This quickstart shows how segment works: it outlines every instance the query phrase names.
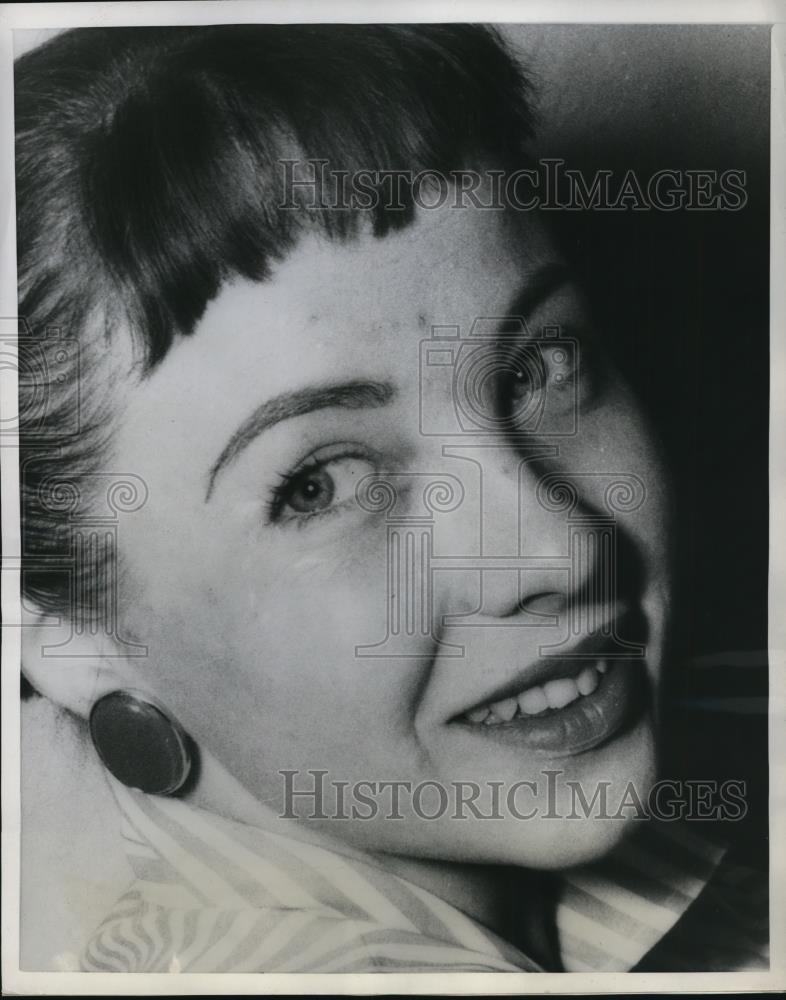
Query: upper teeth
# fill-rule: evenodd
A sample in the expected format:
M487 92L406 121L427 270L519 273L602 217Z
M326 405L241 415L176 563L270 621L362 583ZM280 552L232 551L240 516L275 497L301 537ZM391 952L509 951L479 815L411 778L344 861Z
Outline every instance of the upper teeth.
M493 725L511 721L516 715L523 716L537 715L549 709L561 709L580 697L592 694L598 686L600 674L606 673L608 666L605 660L600 660L591 665L586 666L576 677L554 679L542 685L529 687L518 694L498 701L489 703L467 712L464 717L471 722Z

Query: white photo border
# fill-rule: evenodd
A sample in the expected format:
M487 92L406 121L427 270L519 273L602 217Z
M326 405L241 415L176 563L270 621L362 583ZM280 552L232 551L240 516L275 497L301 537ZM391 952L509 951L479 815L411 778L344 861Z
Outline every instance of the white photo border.
M786 461L786 237L786 5L776 0L561 0L366 0L183 0L179 2L127 3L25 3L0 5L0 206L2 210L2 266L0 270L0 323L17 315L16 283L13 110L13 31L22 29L42 31L79 26L161 25L183 23L480 21L485 22L603 24L669 23L674 24L764 23L772 25L770 337L771 357L770 436L770 566L769 570L771 935L772 963L769 973L596 973L350 974L151 974L26 972L19 969L20 903L20 702L19 693L20 627L19 563L20 549L17 450L12 442L2 448L3 635L2 652L2 874L3 989L9 995L55 995L390 994L694 993L786 990L786 849L786 801ZM13 421L17 411L16 371L0 368L0 420Z

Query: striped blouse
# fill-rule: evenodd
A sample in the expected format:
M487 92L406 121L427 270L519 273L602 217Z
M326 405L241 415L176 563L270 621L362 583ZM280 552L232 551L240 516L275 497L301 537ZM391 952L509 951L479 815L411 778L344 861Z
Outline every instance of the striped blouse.
M748 971L768 969L768 894L763 877L729 863L726 848L678 823L644 821L604 860L560 875L556 902L556 926L562 969L544 969L524 953L437 896L377 866L372 859L348 848L346 853L226 819L182 801L145 795L111 780L122 818L122 833L135 880L93 934L80 957L84 972L303 972L614 971Z

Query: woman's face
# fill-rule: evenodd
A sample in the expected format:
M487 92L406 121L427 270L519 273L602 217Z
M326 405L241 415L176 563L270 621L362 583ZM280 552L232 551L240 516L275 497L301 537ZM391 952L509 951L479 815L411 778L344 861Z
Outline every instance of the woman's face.
M535 219L516 232L499 212L445 207L382 239L366 235L344 245L308 235L265 283L233 282L210 305L193 336L179 340L155 373L131 389L115 437L114 468L143 477L150 495L145 506L120 526L120 634L148 645L140 677L195 739L262 803L363 848L396 854L553 867L592 857L616 842L632 812L576 823L576 787L589 802L604 782L611 814L631 787L643 799L654 776L652 719L637 697L636 678L645 673L651 699L662 664L668 594L665 478L636 402L605 359L576 287L551 267L559 258ZM644 492L611 522L606 501L609 483L638 476ZM394 509L372 509L379 491L355 489L366 475L392 484ZM562 505L543 477L558 473L575 485L578 501ZM454 490L452 502L425 504L424 487L442 479ZM549 337L557 326L568 348L538 352L525 339ZM626 660L618 635L645 645L647 658ZM528 334L501 320L528 308ZM323 801L285 791L312 789L322 771ZM463 354L444 342L458 332ZM344 783L344 805L336 801L335 783ZM530 367L535 381L510 376Z

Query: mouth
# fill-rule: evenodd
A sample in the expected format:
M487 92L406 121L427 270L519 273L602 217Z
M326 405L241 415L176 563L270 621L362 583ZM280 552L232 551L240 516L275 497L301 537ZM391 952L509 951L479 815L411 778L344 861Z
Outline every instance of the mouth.
M452 719L450 724L462 726L479 736L517 745L538 755L553 758L572 756L594 749L605 743L641 714L645 701L646 680L643 659L610 659L599 657L593 660L564 661L564 669L550 670L550 679L504 692L504 696L477 705Z

